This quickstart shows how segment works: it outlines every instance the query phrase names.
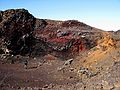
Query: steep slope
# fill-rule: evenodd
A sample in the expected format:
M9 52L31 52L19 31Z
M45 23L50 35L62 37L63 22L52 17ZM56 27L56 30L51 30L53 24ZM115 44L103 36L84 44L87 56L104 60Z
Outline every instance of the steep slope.
M45 24L43 28L39 28L35 29L34 34L35 32L35 36L37 39L41 39L45 42L48 43L48 47L50 47L51 51L50 49L51 54L52 54L58 57L68 58L68 57L70 58L79 54L81 51L88 50L93 47L97 45L97 40L101 39L103 34L102 31L103 33L103 31L92 27L85 24L81 22L79 22L75 20L61 21L47 20L43 20ZM38 26L39 26L38 23L35 25ZM37 20L37 22L40 21L41 20Z
M36 18L30 14L27 10L23 9L9 9L11 10L1 11L0 14L0 90L120 90L120 36L119 31L115 32L107 32L90 26L84 23L80 22L76 20L60 21L44 19L40 19Z
M24 53L28 53L29 49L31 48L31 44L30 39L31 41L33 37L32 33L34 29L35 18L26 10L24 9L19 9L13 10L15 9L9 9L11 10L1 11L0 14L0 19L1 17L0 26L0 30L2 41L4 41L4 45L6 45L6 50L7 48L10 52L11 51L12 54L18 54L23 52Z
M40 56L44 56L45 55L50 54L62 59L66 59L71 58L76 56L83 51L90 50L88 49L92 48L97 45L97 40L101 39L102 35L103 35L103 31L92 27L76 20L60 21L49 20L43 19L38 19L31 15L27 10L23 9L19 9L13 10L15 9L9 9L11 10L1 11L0 14L1 20L0 25L1 43L1 52L9 52L9 54L14 55L19 55L17 54L24 55L28 55L32 57Z
M116 42L116 38L113 37L112 34L105 32L104 35L103 39L100 40L97 46L93 48L87 52L83 54L83 57L79 56L76 59L78 60L74 63L73 67L76 68L76 71L82 80L83 86L85 86L85 89L86 90L109 90L113 89L118 90L120 89L120 84L119 79L120 81L120 75L118 67L119 69L120 67L119 65L120 61L120 47L116 46L119 42L118 37ZM84 87L80 87L82 88L79 90L83 90L84 88ZM81 85L80 82L79 84ZM116 67L116 71L115 69Z

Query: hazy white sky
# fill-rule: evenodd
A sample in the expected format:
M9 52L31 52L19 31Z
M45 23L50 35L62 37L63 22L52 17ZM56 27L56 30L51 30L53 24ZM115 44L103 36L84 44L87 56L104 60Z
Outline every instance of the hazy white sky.
M75 19L85 23L94 27L96 27L105 30L116 30L120 29L120 0L0 0L0 10L4 10L12 8L23 8L28 9L30 13L31 13L36 17L43 19L47 19L64 20Z

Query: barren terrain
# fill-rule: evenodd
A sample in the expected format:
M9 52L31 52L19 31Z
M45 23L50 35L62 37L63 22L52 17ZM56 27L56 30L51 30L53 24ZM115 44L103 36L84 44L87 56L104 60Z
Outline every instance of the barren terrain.
M119 30L115 32L109 32L101 30L83 23L76 20L60 21L41 19L36 18L25 9L9 9L11 10L1 11L0 14L0 90L120 90L120 35Z

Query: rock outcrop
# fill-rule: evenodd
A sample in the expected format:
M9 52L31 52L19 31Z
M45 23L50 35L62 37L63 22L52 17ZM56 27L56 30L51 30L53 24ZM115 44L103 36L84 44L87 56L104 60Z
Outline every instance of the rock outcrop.
M27 10L23 9L9 9L11 10L1 11L0 14L0 36L1 40L4 40L1 43L1 49L4 45L8 52L9 52L14 55L20 54L23 55L28 54L34 57L35 56L39 56L47 54L51 54L58 57L63 58L69 58L73 57L83 51L88 50L93 47L96 46L97 42L96 41L102 37L101 34L102 36L101 30L99 30L83 23L75 20L62 21L58 21L42 19L38 19L31 15Z
M115 32L113 31L106 32L83 23L75 20L61 21L52 20L44 19L38 19L31 15L27 10L23 9L11 9L4 11L0 11L0 90L28 90L32 89L39 90L67 90L65 89L74 90L114 90L120 90L120 34L120 30Z
M31 47L32 42L31 42L33 37L32 34L32 33L34 29L35 20L34 16L31 15L27 10L23 9L19 9L13 10L15 9L9 9L11 10L1 11L0 14L0 32L1 36L4 40L4 43L9 50L10 50L12 54L27 53Z
M97 45L97 40L101 39L102 35L102 33L101 31L97 29L87 25L81 22L75 21L77 20L60 21L47 20L43 20L44 24L44 28L38 28L34 30L35 37L39 40L41 40L45 42L46 43L50 53L58 57L67 58L69 57L70 58L74 56L76 56L80 53L84 51L89 50L91 48L92 48ZM38 22L42 21L40 20L36 21ZM38 26L40 25L35 25Z

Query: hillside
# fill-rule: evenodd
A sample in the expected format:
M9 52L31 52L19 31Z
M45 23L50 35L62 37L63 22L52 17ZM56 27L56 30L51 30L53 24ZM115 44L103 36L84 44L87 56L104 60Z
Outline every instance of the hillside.
M120 88L120 39L120 35L119 31L114 32L110 32L104 31L88 25L82 22L75 20L59 21L55 20L41 19L36 18L25 9L8 9L10 10L0 11L0 89L3 90L61 90L119 90Z

